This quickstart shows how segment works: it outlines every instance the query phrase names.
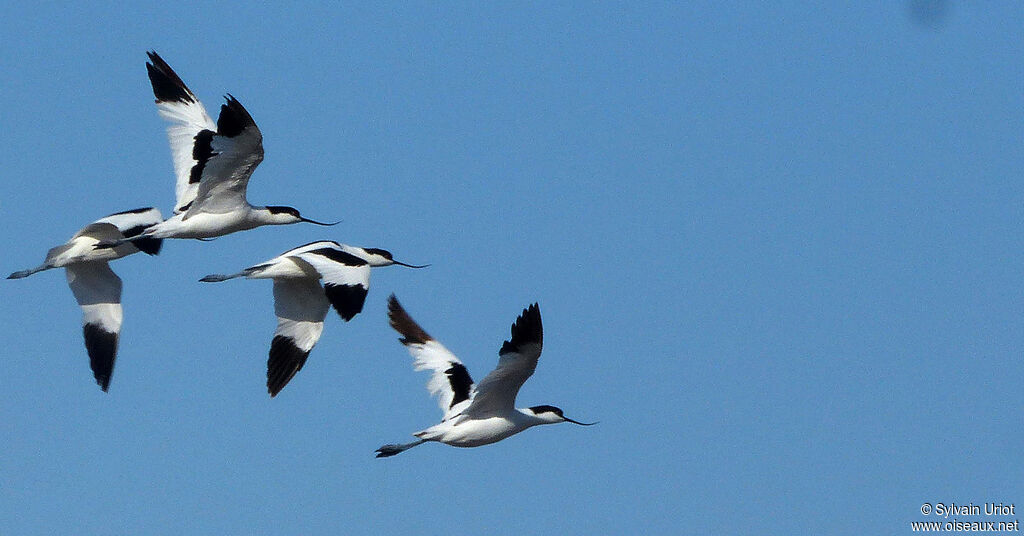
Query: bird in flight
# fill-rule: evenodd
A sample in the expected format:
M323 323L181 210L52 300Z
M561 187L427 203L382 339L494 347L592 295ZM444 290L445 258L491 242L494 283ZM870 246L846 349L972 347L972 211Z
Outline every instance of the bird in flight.
M331 241L318 241L292 249L274 258L231 275L213 274L203 277L200 282L218 282L240 277L252 279L273 279L273 291L278 322L271 344L267 366L267 388L271 397L275 397L304 365L311 351L320 338L329 306L333 306L340 317L347 322L361 312L368 292L371 267L398 265L413 268L426 267L407 264L394 260L391 253L383 249L355 247Z
M525 409L515 408L515 399L522 385L534 372L542 349L543 333L539 307L536 303L523 310L511 328L511 336L500 348L498 366L476 385L460 359L423 330L407 313L393 294L389 299L388 313L391 326L403 336L398 340L406 346L414 361L414 369L432 371L426 388L437 398L444 415L441 423L412 434L419 439L410 443L385 445L376 450L376 457L390 457L431 440L457 447L474 447L494 443L537 425L568 422L584 426L596 424L579 422L564 416L562 409L548 405L533 406Z
M148 52L149 60L146 65L160 115L171 123L167 130L176 177L176 199L173 216L165 221L156 223L135 237L101 243L99 247L114 247L124 242L150 238L185 238L208 239L265 225L280 225L304 222L328 226L339 222L324 223L303 217L295 208L284 206L253 207L247 200L246 191L251 175L264 157L261 132L249 113L238 100L228 94L215 124L203 105L168 64L155 52Z
M83 333L92 371L97 382L103 391L108 391L115 362L123 313L121 303L122 280L110 269L108 262L142 251L150 255L157 255L163 242L159 238L145 237L110 248L95 249L96 244L102 241L114 241L137 237L146 229L163 219L157 208L147 207L113 214L100 219L81 229L65 244L50 249L42 265L10 274L7 279L20 279L41 271L64 267L68 283L83 312Z

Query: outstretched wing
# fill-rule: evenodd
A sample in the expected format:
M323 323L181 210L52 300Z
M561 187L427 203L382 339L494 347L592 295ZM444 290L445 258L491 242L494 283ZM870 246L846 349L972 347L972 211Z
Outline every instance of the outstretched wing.
M249 113L233 96L228 95L226 104L222 105L218 119L216 133L206 130L197 134L195 138L194 156L201 167L198 187L195 197L185 217L201 212L212 213L227 213L247 206L246 193L247 185L252 173L263 159L262 134Z
M107 391L109 386L116 356L120 329L123 316L121 302L122 281L110 268L107 262L98 261L72 264L66 267L66 274L69 285L83 311L83 333L92 371L97 382L103 391Z
M369 289L370 267L365 260L341 250L336 244L321 242L325 246L308 249L304 246L302 252L291 256L297 257L312 265L321 276L327 298L344 321L350 320L362 310Z
M535 303L524 310L511 327L511 339L504 342L499 352L499 362L497 367L478 384L476 394L470 406L464 412L473 416L514 409L515 399L521 387L535 370L542 350L543 332L539 306Z
M267 366L267 388L272 398L280 391L304 365L310 352L320 338L329 305L322 288L316 280L300 278L274 279L273 289L275 301L275 312L278 318L278 323L271 345Z
M433 373L426 386L433 397L435 395L444 414L444 420L461 413L469 402L473 389L473 382L467 370L460 360L446 348L423 330L408 314L402 307L394 295L390 295L388 306L388 313L391 326L403 336L399 341L406 346L414 361L414 370L429 370Z
M175 213L183 212L196 197L203 169L206 163L203 152L197 150L199 133L206 131L211 135L217 131L217 126L207 113L203 105L167 63L155 52L147 52L150 61L146 66L156 100L157 108L160 115L171 123L167 130L176 177L176 194Z

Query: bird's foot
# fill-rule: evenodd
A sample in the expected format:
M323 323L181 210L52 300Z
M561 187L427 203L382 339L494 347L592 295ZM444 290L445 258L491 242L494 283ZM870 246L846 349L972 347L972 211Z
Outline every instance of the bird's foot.
M406 450L400 445L392 444L384 445L376 450L376 458L380 458L393 456L398 454Z

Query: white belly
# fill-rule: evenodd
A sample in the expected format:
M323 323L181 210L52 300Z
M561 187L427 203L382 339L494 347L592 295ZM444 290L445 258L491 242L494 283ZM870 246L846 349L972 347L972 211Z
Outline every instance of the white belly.
M199 213L184 219L184 214L179 214L151 228L146 234L155 238L213 238L239 231L250 229L256 226L248 217L248 211L236 211L229 213L221 214Z
M511 436L527 428L526 426L518 425L509 419L501 417L494 417L485 419L465 421L453 426L449 423L443 423L419 432L413 435L422 439L438 441L456 447L474 447L493 443Z

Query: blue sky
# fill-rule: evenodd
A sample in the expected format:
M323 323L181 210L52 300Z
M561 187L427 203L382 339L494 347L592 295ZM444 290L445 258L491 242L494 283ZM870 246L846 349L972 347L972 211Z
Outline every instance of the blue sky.
M171 241L157 258L135 255L112 265L124 281L125 324L110 393L102 393L90 377L75 300L57 270L0 284L6 365L1 377L0 534L629 534L896 534L909 533L923 503L1024 503L1024 465L1020 461L1024 324L1021 290L1024 148L1024 10L1014 3L913 1L762 5L725 2L626 4L406 4L386 7L302 5L285 8L213 2L194 7L142 2L62 9L50 4L10 7L0 41L4 184L0 205L5 273L33 266L85 224L112 212L153 205L170 214L174 189L170 155L145 72L145 50L158 50L213 112L229 91L247 107L263 131L266 157L250 183L250 202L296 206L309 218L344 221L333 229L304 225L262 228L209 242ZM552 404L597 427L546 426L476 450L429 444L387 460L373 459L373 449L435 423L440 414L385 319L386 297L393 291L424 328L460 356L477 380L493 367L509 326L526 304L540 302L546 343L537 372L520 393L520 406ZM364 313L345 325L333 313L304 370L272 401L264 391L266 353L275 323L269 282L197 283L204 274L232 272L318 238L389 249L403 262L433 264L419 272L395 267L375 271Z

